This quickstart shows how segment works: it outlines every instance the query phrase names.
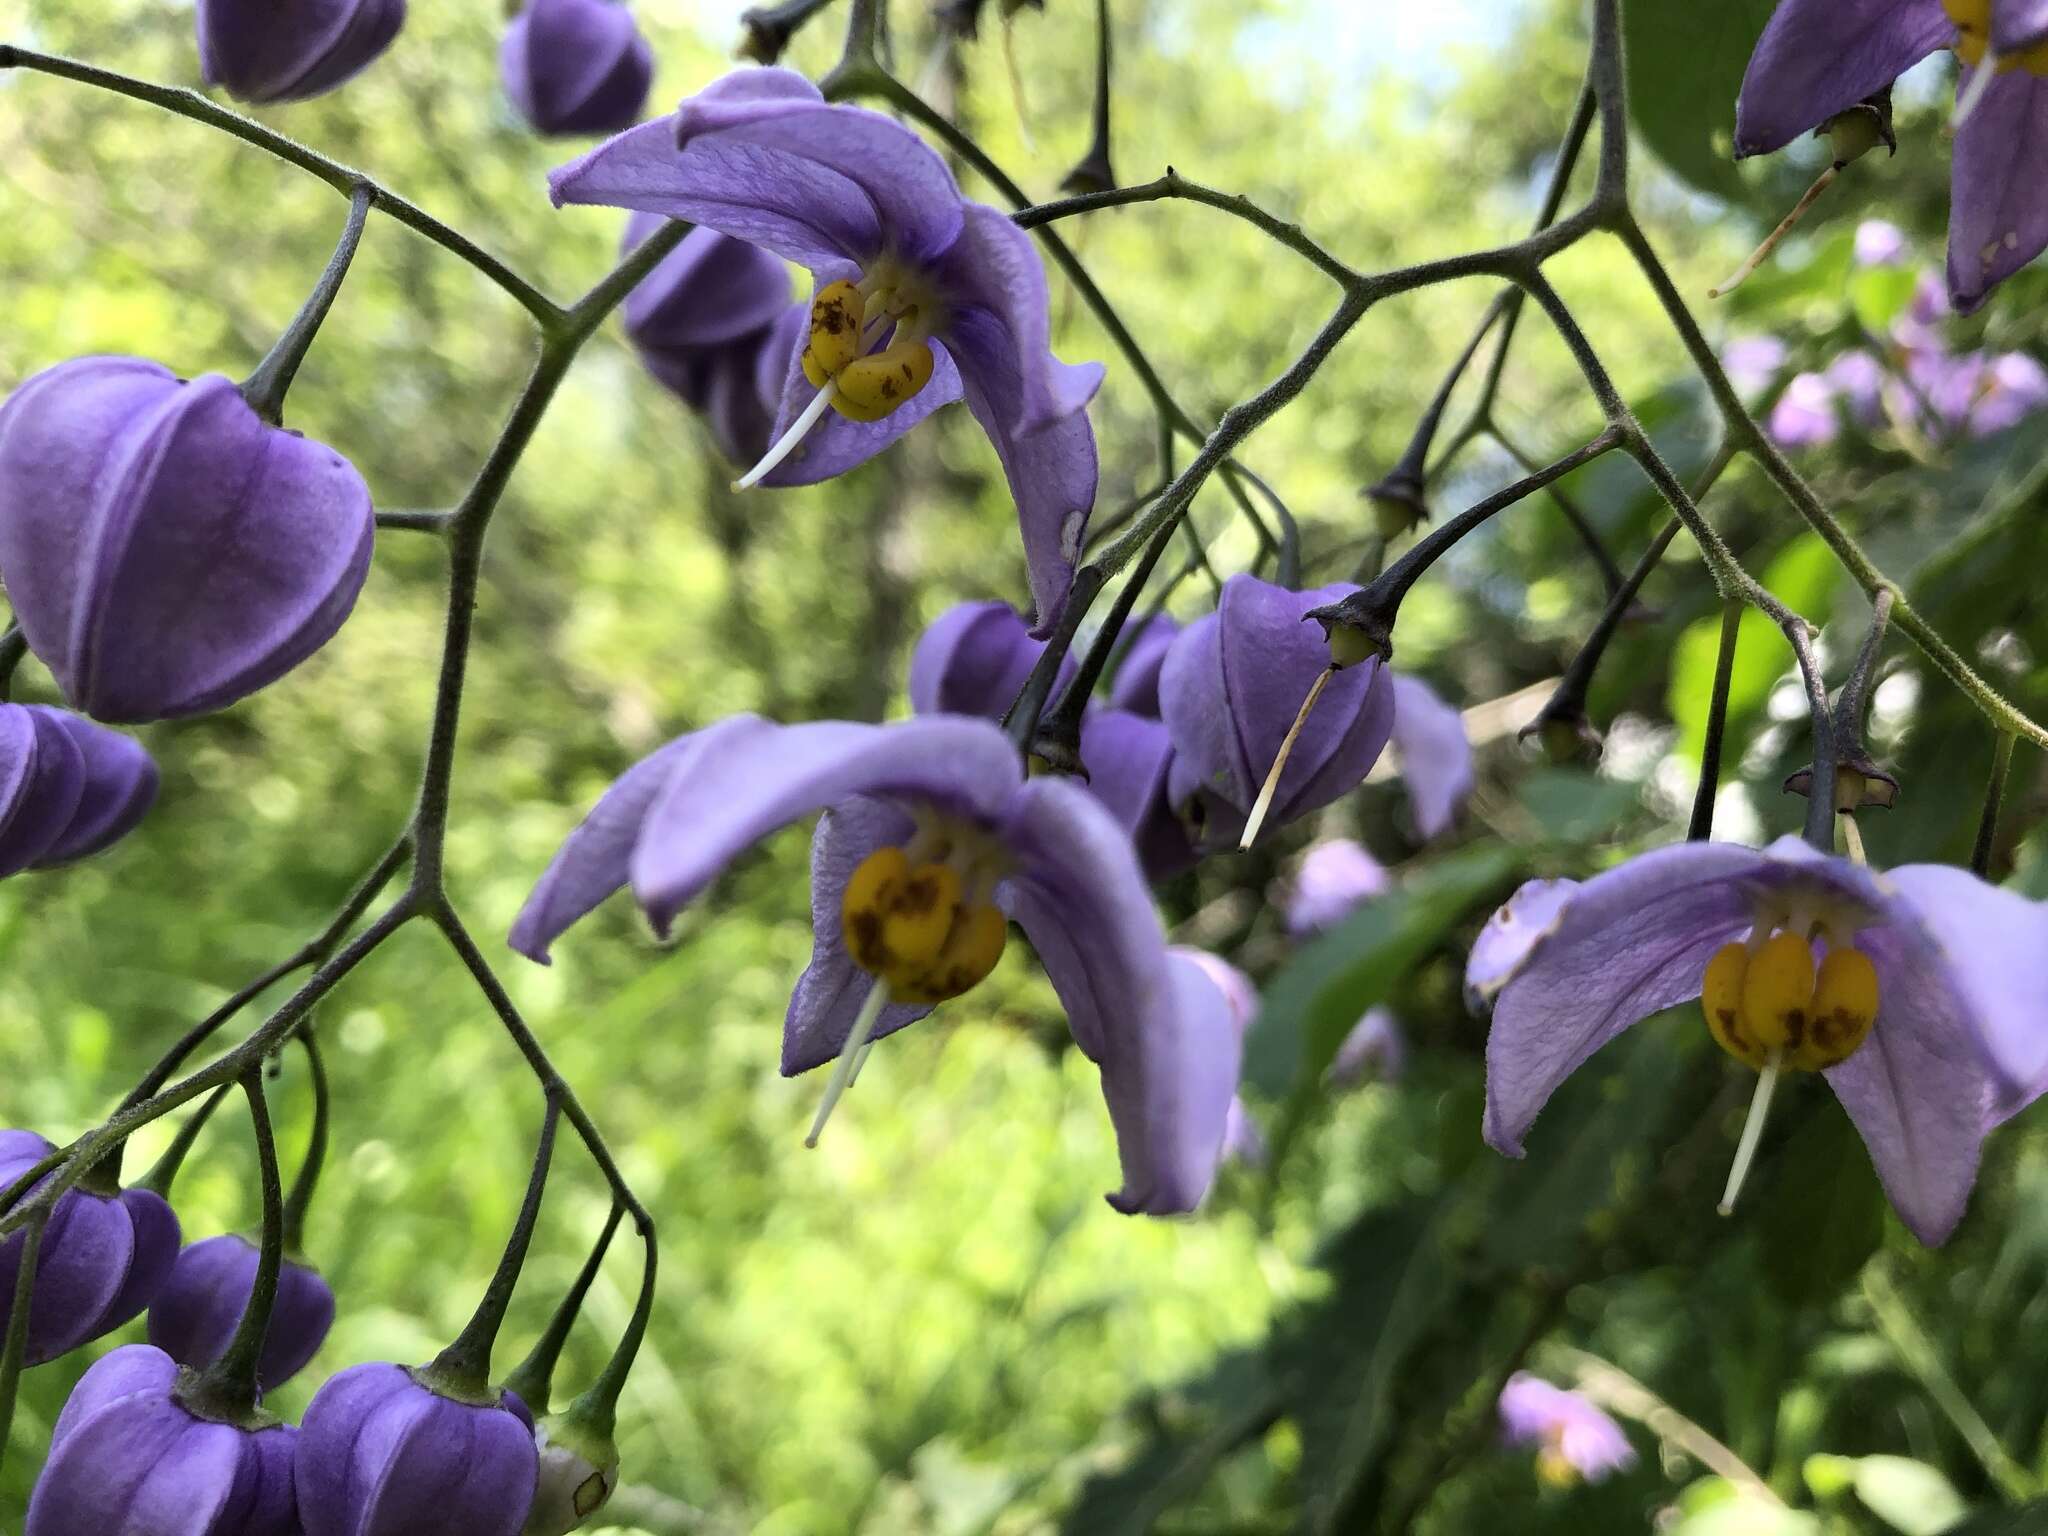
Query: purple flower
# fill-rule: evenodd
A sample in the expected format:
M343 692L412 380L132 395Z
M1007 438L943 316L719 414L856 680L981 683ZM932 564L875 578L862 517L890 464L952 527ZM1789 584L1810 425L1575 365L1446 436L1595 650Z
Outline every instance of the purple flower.
M199 1370L219 1359L234 1336L252 1294L259 1257L257 1247L238 1235L222 1235L187 1246L179 1255L169 1277L149 1307L149 1342L185 1365ZM265 1392L283 1384L307 1365L322 1345L335 1319L335 1293L316 1269L287 1259L280 1271L275 1301L258 1366L259 1385Z
M154 803L159 774L152 759L137 742L76 715L50 707L0 704L0 875L63 864L100 851L133 830Z
M614 0L530 0L507 28L500 50L501 74L508 94L536 131L549 135L616 133L635 124L644 109L653 77L653 54L627 6Z
M209 85L225 87L234 97L247 102L270 103L305 99L331 90L369 65L394 40L406 17L406 0L197 0L196 21L203 76Z
M535 1497L538 1457L531 1425L504 1398L492 1403L464 1402L435 1393L411 1372L391 1363L357 1365L328 1380L308 1405L298 1443L294 1480L305 1536L439 1536L458 1530L465 1536L519 1536Z
M983 719L937 714L886 725L821 722L790 726L741 715L668 744L624 774L570 837L536 887L510 933L513 948L544 962L552 939L627 883L659 934L748 846L788 823L822 808L812 847L813 960L795 988L785 1025L782 1068L791 1075L838 1059L825 1107L845 1085L861 1047L969 989L992 969L1004 948L1007 916L1025 930L1066 1009L1078 1044L1099 1066L1122 1157L1125 1183L1110 1202L1122 1211L1181 1212L1198 1204L1215 1163L1240 1053L1226 1005L1197 969L1171 960L1127 836L1083 788L1052 776L1026 779L1017 753L997 727Z
M276 680L324 645L346 619L367 574L374 530L370 495L359 474L332 448L263 422L230 380L214 374L185 383L152 361L93 356L57 365L26 381L0 408L0 574L27 640L74 706L104 721L137 722L216 710Z
M1160 715L1159 680L1166 655L1179 631L1179 626L1171 617L1162 613L1154 615L1133 634L1128 634L1117 658L1108 698L1112 707L1155 718Z
M1875 425L1883 418L1885 393L1888 380L1882 363L1869 351L1857 349L1841 354L1832 361L1822 375L1823 384L1843 406L1852 420L1867 428Z
M292 1536L300 1532L292 1479L298 1433L285 1424L245 1427L204 1418L178 1400L178 1363L151 1346L130 1344L102 1357L82 1377L58 1418L47 1459L31 1495L23 1536Z
M1527 1372L1517 1372L1506 1382L1497 1404L1504 1441L1512 1447L1537 1449L1539 1474L1552 1485L1567 1486L1579 1479L1596 1483L1611 1473L1632 1467L1637 1457L1621 1428L1612 1418L1581 1394L1556 1387Z
M1801 372L1790 381L1770 412L1766 425L1771 438L1782 447L1795 448L1823 445L1832 441L1839 432L1839 421L1835 408L1835 397L1826 379L1814 372Z
M1962 429L1972 438L1984 437L2010 428L2048 403L2048 371L2029 354L2007 353L1989 359L1978 353L1964 360L1965 370L1955 382L1964 386L1967 401L1962 410Z
M1473 755L1460 712L1440 698L1427 684L1408 674L1391 674L1395 708L1392 735L1418 836L1426 842L1446 832L1475 782Z
M1346 918L1363 903L1385 893L1393 883L1386 869L1360 843L1347 839L1329 839L1313 845L1304 856L1291 886L1286 909L1286 923L1289 933L1299 939L1323 931Z
M1892 1203L1911 1230L1929 1245L1944 1241L1964 1212L1986 1130L2033 1095L2039 1084L2007 1073L1997 1096L1986 1067L2010 1041L2044 1056L2038 998L2048 994L2048 910L1946 866L1910 865L1878 874L1785 837L1762 851L1716 843L1687 843L1643 854L1583 884L1548 882L1519 892L1482 935L1467 975L1468 995L1495 998L1488 1056L1486 1139L1506 1155L1521 1156L1523 1138L1552 1091L1601 1046L1639 1019L1700 997L1711 1034L1731 1055L1774 1074L1779 1066L1822 1071L1861 1134Z
M1882 219L1865 219L1858 224L1853 239L1853 256L1856 264L1865 268L1904 265L1908 249L1908 238L1898 226Z
M1170 734L1163 722L1121 709L1090 709L1082 720L1080 750L1088 790L1108 809L1133 842L1145 879L1155 883L1185 873L1199 861L1188 827L1172 806L1168 793L1174 753Z
M1367 1011L1342 1042L1325 1073L1325 1084L1338 1088L1349 1087L1371 1077L1390 1082L1401 1077L1406 1065L1406 1045L1392 1011L1380 1005Z
M1305 699L1329 664L1329 649L1319 628L1302 620L1309 610L1341 599L1356 589L1344 584L1298 593L1241 573L1227 580L1216 611L1181 630L1165 660L1158 685L1163 717L1171 733L1175 754L1168 791L1174 806L1200 818L1205 841L1235 843ZM1360 784L1393 733L1396 702L1376 655L1331 677L1304 723L1277 786L1267 823L1280 824L1331 803Z
M106 1191L80 1186L68 1191L56 1201L41 1242L32 1292L25 1362L30 1365L45 1363L120 1327L138 1315L161 1288L175 1260L180 1238L178 1219L161 1197L142 1189ZM8 1189L54 1150L52 1144L31 1132L0 1130L0 1191ZM7 1326L26 1235L18 1232L0 1242L0 1332Z
M1774 151L1881 91L1920 59L1952 46L1963 62L1958 99L1975 101L1955 131L1947 273L1949 295L1965 314L1981 305L1990 289L2048 247L2048 184L2038 175L2030 148L2048 128L2048 49L2019 45L2040 20L2037 5L2016 6L1991 0L1783 0L1772 15L1749 63L1738 102L1735 143L1738 157ZM1996 78L1981 85L1974 79L1990 45L1999 47Z
M683 218L752 242L811 270L816 280L808 344L790 358L778 421L778 451L801 444L801 456L770 453L742 483L801 484L827 479L871 458L936 409L962 395L994 443L1016 500L1040 634L1048 633L1063 604L1095 497L1097 453L1085 409L1102 379L1100 365L1063 365L1051 354L1048 288L1031 239L995 209L964 200L943 160L909 130L879 112L825 103L816 88L794 72L766 67L732 73L683 103L677 114L629 131L552 175L554 201L622 206Z
M1720 360L1733 387L1744 396L1754 395L1766 387L1784 365L1787 355L1786 344L1780 339L1771 335L1734 338L1721 349Z
M733 462L751 462L767 449L788 357L794 352L807 310L792 304L785 265L756 246L701 228L692 230L627 297L622 307L627 332L648 371L707 419L722 452ZM655 214L637 213L629 220L621 251L629 251L668 221Z
M955 604L924 630L914 648L909 669L909 699L916 714L965 714L995 720L1006 713L1044 650L1044 641L1032 638L1024 619L1006 602L990 601ZM1064 658L1052 693L1056 697L1078 669L1070 654Z

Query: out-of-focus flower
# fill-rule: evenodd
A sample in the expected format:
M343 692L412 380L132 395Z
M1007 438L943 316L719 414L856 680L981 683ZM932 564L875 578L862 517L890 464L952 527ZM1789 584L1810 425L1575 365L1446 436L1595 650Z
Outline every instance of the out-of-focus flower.
M1738 393L1746 397L1754 396L1768 386L1787 361L1787 347L1781 339L1773 336L1750 336L1731 339L1720 351L1720 361L1731 383Z
M1908 251L1907 235L1897 226L1882 219L1867 219L1859 222L1853 238L1853 255L1857 266L1874 267L1904 265Z
M1788 383L1771 410L1766 425L1771 438L1782 447L1799 448L1823 445L1833 441L1840 429L1834 394L1822 374L1808 371L1798 374Z
M619 132L632 126L644 110L652 82L653 53L622 0L530 0L508 26L501 46L500 67L507 93L531 125L542 134L563 136Z
M1325 1084L1334 1088L1351 1087L1370 1078L1386 1082L1398 1080L1406 1068L1407 1046L1392 1011L1381 1005L1368 1010L1345 1038L1325 1073Z
M1614 1472L1632 1467L1637 1457L1624 1432L1614 1420L1583 1395L1556 1387L1527 1372L1517 1372L1508 1380L1499 1397L1498 1412L1505 1442L1512 1447L1536 1449L1538 1475L1555 1486L1568 1486L1577 1481L1598 1482Z
M1392 742L1397 754L1418 837L1426 842L1446 832L1475 782L1474 759L1461 712L1438 696L1426 683L1408 673L1391 674L1395 705Z
M240 101L272 103L305 99L331 90L364 69L393 42L405 19L407 0L198 0L195 13L203 77L209 85L223 87Z
M159 771L145 750L131 738L106 729L72 713L50 707L0 704L0 876L67 863L100 851L133 830L154 803Z
M1393 884L1388 871L1360 844L1350 839L1334 838L1315 843L1303 857L1288 893L1286 923L1289 933L1298 938L1311 936L1340 922L1364 902L1385 893Z
M1868 350L1856 349L1841 354L1831 362L1821 376L1826 388L1860 427L1869 428L1878 424L1884 416L1883 397L1888 379L1883 364Z

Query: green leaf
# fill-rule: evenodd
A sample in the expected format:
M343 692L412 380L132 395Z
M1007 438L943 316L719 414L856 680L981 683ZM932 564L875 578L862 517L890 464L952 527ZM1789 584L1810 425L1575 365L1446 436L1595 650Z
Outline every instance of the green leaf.
M1631 0L1622 10L1631 114L1643 139L1673 172L1703 191L1731 199L1743 189L1733 161L1735 104L1749 56L1773 9L1774 0Z
M1875 336L1885 334L1911 301L1919 275L1911 267L1897 266L1858 269L1849 281L1849 294L1852 308L1860 325Z
M1247 1044L1246 1079L1272 1097L1310 1095L1348 1032L1369 1006L1384 1001L1393 989L1479 901L1502 888L1515 870L1513 851L1490 844L1460 851L1423 869L1395 891L1372 902L1330 932L1303 948L1264 991L1258 1019ZM1284 1121L1275 1145L1288 1134Z
M1875 1454L1857 1460L1854 1485L1857 1498L1876 1515L1905 1536L1941 1536L1959 1524L1969 1511L1949 1481L1936 1468L1908 1458Z
M1766 1184L1756 1192L1761 1210L1755 1227L1762 1247L1762 1270L1773 1291L1790 1306L1802 1308L1829 1300L1851 1282L1883 1239L1885 1202L1866 1150L1847 1116L1830 1104L1808 1115L1772 1162Z
M1789 645L1768 618L1753 608L1744 612L1730 684L1723 763L1739 762L1747 738L1747 723L1761 711L1775 682L1793 662ZM1721 619L1718 614L1689 625L1677 641L1667 703L1680 730L1679 752L1696 758L1703 749L1719 640ZM1816 622L1826 612L1842 573L1820 536L1805 532L1789 543L1767 567L1762 583L1790 608Z

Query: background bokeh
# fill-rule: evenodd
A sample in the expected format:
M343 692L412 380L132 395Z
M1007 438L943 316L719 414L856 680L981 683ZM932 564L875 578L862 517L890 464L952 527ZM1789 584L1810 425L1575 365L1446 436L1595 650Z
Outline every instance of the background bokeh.
M820 1085L776 1076L776 1028L808 946L804 836L791 832L742 865L658 947L620 902L559 943L551 970L501 952L510 990L605 1127L665 1234L661 1309L622 1410L623 1530L776 1533L1431 1531L1933 1531L2048 1478L2048 1149L2034 1114L1996 1141L1971 1217L1947 1251L1923 1253L1880 1206L1860 1146L1817 1084L1788 1095L1739 1219L1650 1197L1684 1157L1721 1169L1742 1081L1683 1015L1650 1025L1554 1107L1513 1169L1477 1144L1480 1026L1456 999L1463 941L1520 873L1582 873L1683 827L1719 608L1695 550L1680 538L1605 663L1592 705L1609 747L1596 769L1539 764L1494 726L1461 829L1421 850L1391 782L1161 893L1168 923L1329 1014L1391 994L1417 1054L1405 1079L1337 1096L1253 1094L1255 1113L1299 1129L1273 1171L1231 1170L1197 1218L1153 1223L1110 1213L1115 1147L1094 1078L1021 944L987 986L880 1050L815 1153L800 1142ZM514 480L489 544L449 846L450 889L491 952L547 857L612 775L663 739L741 708L789 718L899 716L908 645L951 602L1026 590L995 456L960 411L828 486L737 497L700 427L641 370L613 326L585 352ZM443 593L442 551L425 535L386 532L355 617L311 664L230 713L145 730L166 787L143 830L84 867L0 886L0 1121L65 1139L97 1120L184 1026L317 929L407 816L425 739ZM1362 268L1499 243L1529 222L1584 64L1584 21L1575 3L1409 7L1385 36L1354 7L1243 0L1118 0L1116 167L1133 181L1172 166L1285 214ZM342 202L258 151L134 103L27 74L0 80L0 389L73 354L132 351L186 373L246 374L294 311L341 228ZM324 1374L366 1358L426 1359L469 1315L517 1204L540 1100L483 1002L430 932L403 932L319 1011L337 1089L336 1145L307 1245L340 1292L341 1319L319 1361L275 1406L292 1415ZM380 217L289 401L290 424L347 452L385 509L450 506L492 441L534 345L519 311L464 265ZM543 175L578 147L536 143L496 83L497 6L416 3L400 43L346 90L264 118L384 180L563 296L607 270L624 215L547 206ZM2043 424L1955 444L1849 429L1801 462L1925 613L2023 705L2042 702ZM1161 203L1073 222L1067 231L1185 407L1208 421L1284 367L1327 312L1323 279L1220 213ZM1491 293L1472 284L1423 291L1380 309L1246 454L1300 516L1311 576L1346 576L1373 524L1358 488L1386 471ZM1602 605L1600 574L1542 498L1461 545L1405 606L1399 655L1461 706L1509 698L1556 676ZM1853 268L1848 233L1875 212L1907 230L1911 265L1938 267L1946 198L1941 65L1901 89L1899 157L1859 168L1775 268L1704 320L1714 338L1775 333L1810 367L1893 322L1909 291ZM1486 1372L1527 1342L1562 1381L1567 1341L1622 1367L1761 1475L1787 1507L1733 1506L1673 1432L1634 1425L1638 1469L1599 1488L1539 1489L1527 1458L1492 1449ZM944 58L918 0L898 0L895 53L1034 195L1048 196L1087 143L1094 10L1066 0L1016 18L1014 96L999 24ZM1653 83L1709 47L1677 22L1632 36L1646 81L1636 201L1687 295L1704 295L1819 166L1816 148L1730 174L1698 105ZM1866 829L1877 862L1967 855L1992 736L1900 642L1879 691L1874 740L1907 784L1900 809ZM1618 243L1595 238L1550 268L1624 389L1682 468L1705 462L1713 429L1675 341ZM1405 906L1346 929L1337 950L1374 955L1419 923L1403 963L1306 983L1271 900L1315 832L1361 835L1406 881ZM1776 789L1805 744L1784 646L1764 627L1746 631L1719 835L1754 839L1796 828L1803 806ZM190 8L170 0L0 0L0 36L170 83L198 83ZM1839 677L1868 609L1760 478L1737 470L1707 505L1747 564L1816 621ZM1507 441L1547 460L1599 427L1564 350L1535 319L1520 334L1493 415ZM1150 404L1057 275L1058 349L1111 364L1096 416L1107 510L1157 479ZM605 1213L596 1175L566 1151L504 1352L523 1350ZM730 57L735 8L640 0L665 100L696 90ZM226 1115L179 1185L190 1236L254 1220L251 1152ZM1664 516L1632 468L1609 462L1566 485L1625 567ZM84 1360L31 1373L0 1480L0 1530L11 1529L52 1419ZM624 1244L594 1292L563 1380L593 1373L628 1315L638 1270ZM1997 868L2040 893L2041 764L2022 748ZM1955 343L2035 348L2041 277L2023 274ZM1506 450L1476 443L1433 491L1447 512L1514 476ZM1219 571L1256 551L1227 497L1212 487L1196 513ZM1299 1034L1253 1040L1253 1081L1287 1088ZM287 1057L276 1089L289 1158L304 1133L303 1076ZM790 56L815 75L837 55L829 11ZM1736 68L1769 4L1729 6ZM1199 576L1173 595L1188 615L1210 600ZM54 696L31 660L17 696Z

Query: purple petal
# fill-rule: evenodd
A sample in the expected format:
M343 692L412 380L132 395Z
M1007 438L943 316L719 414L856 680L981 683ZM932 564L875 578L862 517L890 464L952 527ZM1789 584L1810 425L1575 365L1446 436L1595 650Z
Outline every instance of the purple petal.
M11 874L38 864L67 837L85 791L85 756L56 711L45 712L18 705L0 705L0 875Z
M1764 877L1771 862L1766 853L1725 844L1689 843L1653 850L1588 881L1566 902L1546 940L1529 952L1499 992L1487 1045L1487 1101L1484 1131L1486 1141L1503 1154L1520 1157L1527 1130L1556 1087L1605 1044L1635 1022L1698 994L1704 965L1716 948L1752 927L1756 909L1744 881Z
M1460 712L1443 701L1427 684L1407 674L1391 673L1395 708L1391 739L1400 757L1401 774L1408 793L1418 834L1425 841L1437 837L1449 827L1457 809L1474 786L1473 755Z
M997 210L978 203L967 203L960 235L939 263L938 273L955 306L944 331L992 407L992 416L1016 437L1029 437L1084 410L1100 386L1104 369L1097 363L1072 365L1061 362L1051 351L1049 292L1042 261L1030 236Z
M924 388L895 411L877 421L859 422L829 410L803 439L802 445L760 483L775 487L811 484L835 477L875 457L939 409L961 398L962 380L953 358L942 341L933 339L934 373ZM819 392L803 373L800 346L787 353L782 388L770 440L779 439Z
M55 718L81 753L84 779L80 801L60 839L40 856L39 864L45 866L78 860L103 850L135 827L152 807L159 788L159 772L148 752L132 738L99 726L81 716L43 706L29 706L33 711Z
M813 837L811 864L811 904L814 940L813 956L793 991L785 1023L780 1070L791 1077L836 1059L876 978L855 964L844 948L842 909L845 887L856 867L879 847L907 843L914 829L910 816L883 801L854 798L825 811ZM930 1005L887 1004L870 1036L876 1040L930 1014Z
M924 630L914 647L909 667L909 695L912 708L918 714L963 714L998 720L1009 709L1044 649L1044 642L1032 638L1021 615L1006 602L988 601L955 604ZM1063 660L1053 696L1057 696L1078 667L1070 655Z
M1109 1201L1118 1211L1164 1214L1195 1209L1213 1176L1240 1057L1239 1030L1225 997L1197 966L1168 959L1161 929L1127 840L1109 814L1076 785L1041 777L1023 785L1002 835L1022 864L1002 890L1066 1008L1077 1043L1102 1068L1104 1092L1117 1132L1125 1183Z
M695 228L648 273L623 302L622 313L627 332L638 346L661 349L705 349L732 343L774 325L791 306L790 279L784 264L762 248L706 228ZM631 250L668 222L657 214L638 212L629 220L622 244L622 254Z
M1231 1016L1241 1035L1249 1031L1256 1018L1259 1004L1257 990L1247 975L1237 967L1209 952L1188 946L1172 945L1167 952L1177 960L1191 963L1201 970L1229 1004Z
M631 862L632 888L658 932L665 933L676 912L704 889L741 850L790 822L858 794L929 802L989 825L997 821L1022 779L1019 758L1002 731L984 720L938 715L880 726L830 721L786 726L744 715L720 724L718 740L679 765L649 811Z
M1109 810L1133 841L1145 878L1155 882L1174 877L1193 867L1198 857L1187 830L1167 798L1174 750L1164 722L1119 709L1091 709L1083 716L1080 749L1089 791Z
M1993 0L1989 44L1999 54L2016 53L2048 39L2048 0Z
M1958 313L1969 314L1981 305L1991 288L2034 259L2048 244L2048 182L2038 171L2048 153L2048 81L2021 69L1996 79L1955 133L1947 271L1949 294ZM1973 71L1963 70L1958 91L1967 92Z
M1405 1069L1406 1045L1391 1009L1376 1005L1367 1011L1343 1041L1325 1073L1325 1083L1332 1087L1346 1087L1372 1076L1384 1081L1396 1081Z
M1752 54L1738 98L1735 144L1737 158L1774 151L1887 86L1919 60L1953 42L1957 31L1938 0L1781 0Z
M1821 374L1809 371L1798 374L1790 381L1773 406L1766 424L1770 437L1781 446L1791 448L1818 446L1831 442L1839 434L1839 420L1835 407L1835 396L1828 379Z
M1908 236L1898 226L1882 219L1866 219L1858 223L1854 236L1853 254L1856 265L1864 267L1880 267L1904 264L1909 248Z
M1264 1167L1269 1155L1267 1143L1256 1121L1241 1099L1233 1093L1229 1103L1221 1152L1221 1161L1230 1162L1253 1168Z
M1516 1372L1507 1382L1497 1403L1504 1439L1511 1445L1521 1447L1552 1447L1583 1477L1591 1481L1634 1464L1635 1453L1619 1425L1594 1403L1577 1393L1563 1390L1527 1372Z
M169 1278L180 1249L182 1230L178 1217L166 1201L153 1191L130 1187L122 1191L117 1199L132 1230L131 1255L120 1287L94 1326L95 1337L124 1326L151 1304Z
M1387 870L1360 843L1342 838L1319 842L1306 853L1291 885L1286 910L1286 924L1290 934L1301 939L1340 922L1364 902L1385 893L1393 884Z
M811 161L762 148L704 140L679 154L675 140L678 117L672 114L626 131L550 174L550 194L555 205L582 204L620 207L686 220L761 246L783 258L814 269L845 263L864 264L881 252L884 235L874 205L860 187L837 172Z
M1580 888L1580 882L1567 879L1541 879L1525 882L1492 917L1476 939L1468 959L1464 987L1467 1007L1476 1014L1490 1010L1494 999L1540 942L1555 932L1564 908Z
M550 963L550 946L555 938L629 882L633 852L649 810L678 766L705 742L723 740L722 732L745 727L743 717L674 739L634 765L608 789L555 855L517 916L507 939L512 949L543 964Z
M978 371L962 375L968 406L995 445L1017 512L1035 613L1034 636L1048 636L1059 621L1096 497L1099 469L1094 431L1084 409L1030 434L1018 435L1004 420L1002 401L990 391L987 375Z
M1883 878L1922 926L1938 952L1941 983L1960 1003L1968 1034L2000 1086L2001 1109L2009 1113L2048 1089L2048 1018L2041 1001L2048 996L2048 907L1986 883L1962 869L1935 865L1907 865L1889 871Z
M1122 649L1117 659L1108 697L1110 707L1156 718L1160 714L1159 678L1166 654L1179 631L1177 621L1161 612L1152 616L1134 635L1126 632Z
M53 1456L82 1420L123 1399L138 1396L166 1396L177 1378L178 1364L159 1349L137 1344L121 1346L94 1362L82 1376L64 1406L52 1431L50 1449Z
M415 1405L414 1393L424 1393L402 1367L382 1362L361 1364L338 1373L320 1387L303 1415L294 1471L297 1498L308 1536L367 1536L371 1529L363 1517L367 1478L376 1475L376 1453L388 1454L392 1439L389 1421L380 1425L372 1441L372 1421L387 1404Z
M81 1536L85 1531L120 1536L147 1531L148 1536L217 1536L244 1475L247 1435L235 1427L196 1419L161 1389L118 1396L73 1419L43 1470L30 1501L23 1536ZM251 1532L251 1536L282 1536L281 1532Z

